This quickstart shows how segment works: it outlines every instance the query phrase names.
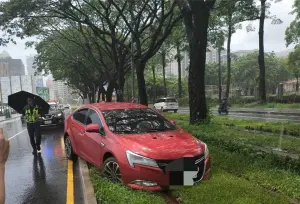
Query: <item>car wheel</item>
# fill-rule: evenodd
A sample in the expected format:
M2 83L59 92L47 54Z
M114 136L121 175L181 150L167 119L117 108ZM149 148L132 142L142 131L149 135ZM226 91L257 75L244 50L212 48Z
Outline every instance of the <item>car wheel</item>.
M101 169L101 172L102 176L103 176L114 182L122 182L121 178L121 174L119 165L114 157L111 157L105 160Z
M65 139L65 151L66 155L69 160L73 160L73 161L77 159L77 155L74 153L71 141L68 135Z
M174 110L174 113L177 113L178 110Z

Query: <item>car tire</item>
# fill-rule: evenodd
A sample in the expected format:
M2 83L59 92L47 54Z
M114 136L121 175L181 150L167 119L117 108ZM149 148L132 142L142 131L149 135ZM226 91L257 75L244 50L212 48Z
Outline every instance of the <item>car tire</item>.
M121 178L121 174L119 165L117 161L114 157L108 157L104 162L101 168L101 174L104 178L105 177L114 182L120 183L122 182Z
M65 141L65 149L66 157L70 160L75 161L77 159L77 155L74 153L71 141L69 136L66 136Z
M174 113L177 113L178 110L174 110Z

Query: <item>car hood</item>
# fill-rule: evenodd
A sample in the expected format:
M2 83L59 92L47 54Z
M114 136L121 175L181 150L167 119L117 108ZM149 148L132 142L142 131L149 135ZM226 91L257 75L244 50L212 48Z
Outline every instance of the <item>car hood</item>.
M176 159L182 157L186 157L198 155L204 153L205 149L204 148L204 143L198 143L195 138L188 133L182 130L178 130L156 133L135 134L125 135L119 136L120 142L126 149L143 156L154 159Z

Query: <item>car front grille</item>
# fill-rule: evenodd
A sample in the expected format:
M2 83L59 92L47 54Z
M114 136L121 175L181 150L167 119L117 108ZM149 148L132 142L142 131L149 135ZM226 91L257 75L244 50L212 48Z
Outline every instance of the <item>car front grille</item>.
M53 115L51 114L45 114L45 119L52 119Z
M203 177L205 172L205 158L203 153L202 155L200 155L193 157L195 164L198 168L198 172L196 178L192 179L195 181L193 182L197 182L201 180L202 180ZM166 169L168 165L177 160L156 160L156 164L157 163L159 168L162 169L163 173L166 173Z

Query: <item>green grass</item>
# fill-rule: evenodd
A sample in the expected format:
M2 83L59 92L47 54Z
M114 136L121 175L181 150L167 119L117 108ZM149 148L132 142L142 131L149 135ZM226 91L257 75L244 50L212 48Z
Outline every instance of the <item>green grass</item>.
M189 126L188 120L188 116L185 114L169 114L169 113L165 115L171 118L177 120L178 124L184 129L188 130L194 135L198 135L202 137L209 138L221 139L225 141L231 141L237 143L253 145L261 147L274 148L280 148L289 152L289 153L293 153L300 154L300 139L291 137L284 137L280 142L280 134L268 134L260 133L248 132L241 130L239 130L221 125L219 124L235 124L235 119L223 118L225 119L220 119L220 117L214 117L212 123L203 125L197 126ZM282 127L277 124L278 128ZM271 127L271 123L268 123L270 127ZM238 119L237 121L237 127L238 125Z
M194 187L190 188L186 188L173 192L173 194L179 197L183 204L193 204L197 203L208 204L251 204L264 203L269 204L274 203L286 204L290 203L288 199L272 193L268 192L262 188L242 178L239 178L220 169L215 169L213 172L213 178L209 181L205 181Z
M300 103L292 103L288 104L278 103L273 103L261 104L257 102L252 102L254 103L250 103L234 104L230 104L235 108L273 108L282 109L286 108L291 109L300 109Z
M108 180L101 177L95 167L92 167L90 170L91 179L94 187L94 190L96 198L102 204L154 204L152 203L159 204L165 204L164 200L159 194L143 191L132 190L128 188L121 184L117 184L113 183Z

